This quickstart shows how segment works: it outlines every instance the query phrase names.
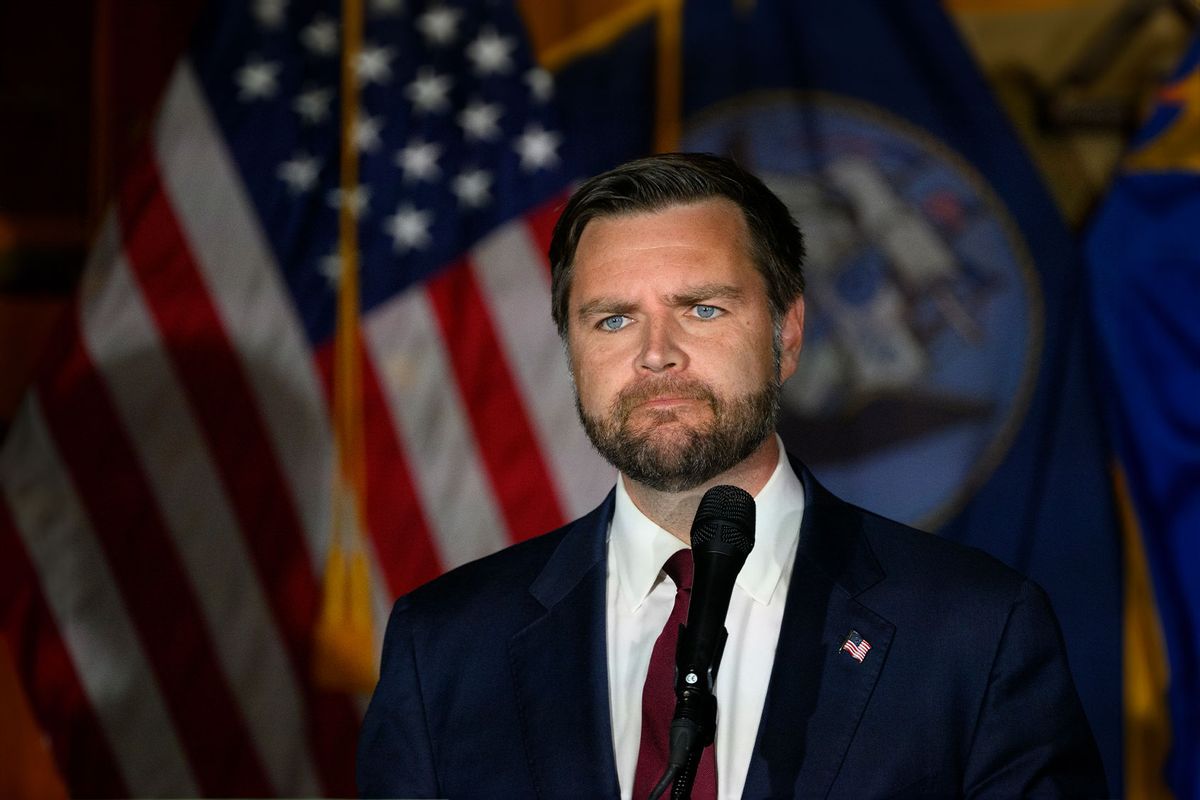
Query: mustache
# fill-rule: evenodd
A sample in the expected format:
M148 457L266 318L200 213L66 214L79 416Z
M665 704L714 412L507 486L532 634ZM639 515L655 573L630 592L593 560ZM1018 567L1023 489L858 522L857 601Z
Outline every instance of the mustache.
M648 401L663 397L674 397L704 401L716 405L716 395L704 382L694 379L672 376L664 378L644 379L622 389L615 398L614 405L616 411L624 415L629 413L637 406Z

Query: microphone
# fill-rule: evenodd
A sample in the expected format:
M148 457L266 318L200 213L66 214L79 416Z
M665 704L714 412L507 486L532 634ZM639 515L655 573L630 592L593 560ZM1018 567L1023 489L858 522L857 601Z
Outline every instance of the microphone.
M690 797L691 784L703 749L714 741L717 708L714 687L727 636L725 621L735 580L754 544L755 522L755 501L749 493L735 486L719 485L709 489L702 498L691 528L691 544L694 566L693 583L686 624L681 627L677 648L675 688L677 703L669 735L668 767L651 797L657 798L672 780L677 780L672 797Z

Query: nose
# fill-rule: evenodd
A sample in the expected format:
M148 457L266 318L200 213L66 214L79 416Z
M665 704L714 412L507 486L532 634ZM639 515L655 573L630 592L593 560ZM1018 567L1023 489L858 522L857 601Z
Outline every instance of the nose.
M648 317L642 328L643 334L642 350L638 355L638 370L656 373L683 370L687 365L687 356L681 345L683 332L676 321L669 317Z

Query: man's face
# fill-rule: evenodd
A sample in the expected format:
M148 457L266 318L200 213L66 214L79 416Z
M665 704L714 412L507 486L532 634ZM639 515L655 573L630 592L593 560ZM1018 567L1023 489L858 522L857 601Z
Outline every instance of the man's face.
M568 308L568 347L581 419L595 447L615 466L632 479L660 491L679 492L696 488L744 460L774 429L779 385L794 371L800 345L803 305L799 300L782 321L777 342L764 282L749 255L746 226L741 211L729 201L714 200L652 212L596 219L587 224L576 251Z

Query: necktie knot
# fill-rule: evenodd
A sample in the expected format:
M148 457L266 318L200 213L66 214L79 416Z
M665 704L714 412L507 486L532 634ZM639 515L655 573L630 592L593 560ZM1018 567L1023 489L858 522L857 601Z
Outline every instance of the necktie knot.
M693 580L693 560L691 551L687 549L676 551L664 564L663 570L674 582L678 591L690 592Z

